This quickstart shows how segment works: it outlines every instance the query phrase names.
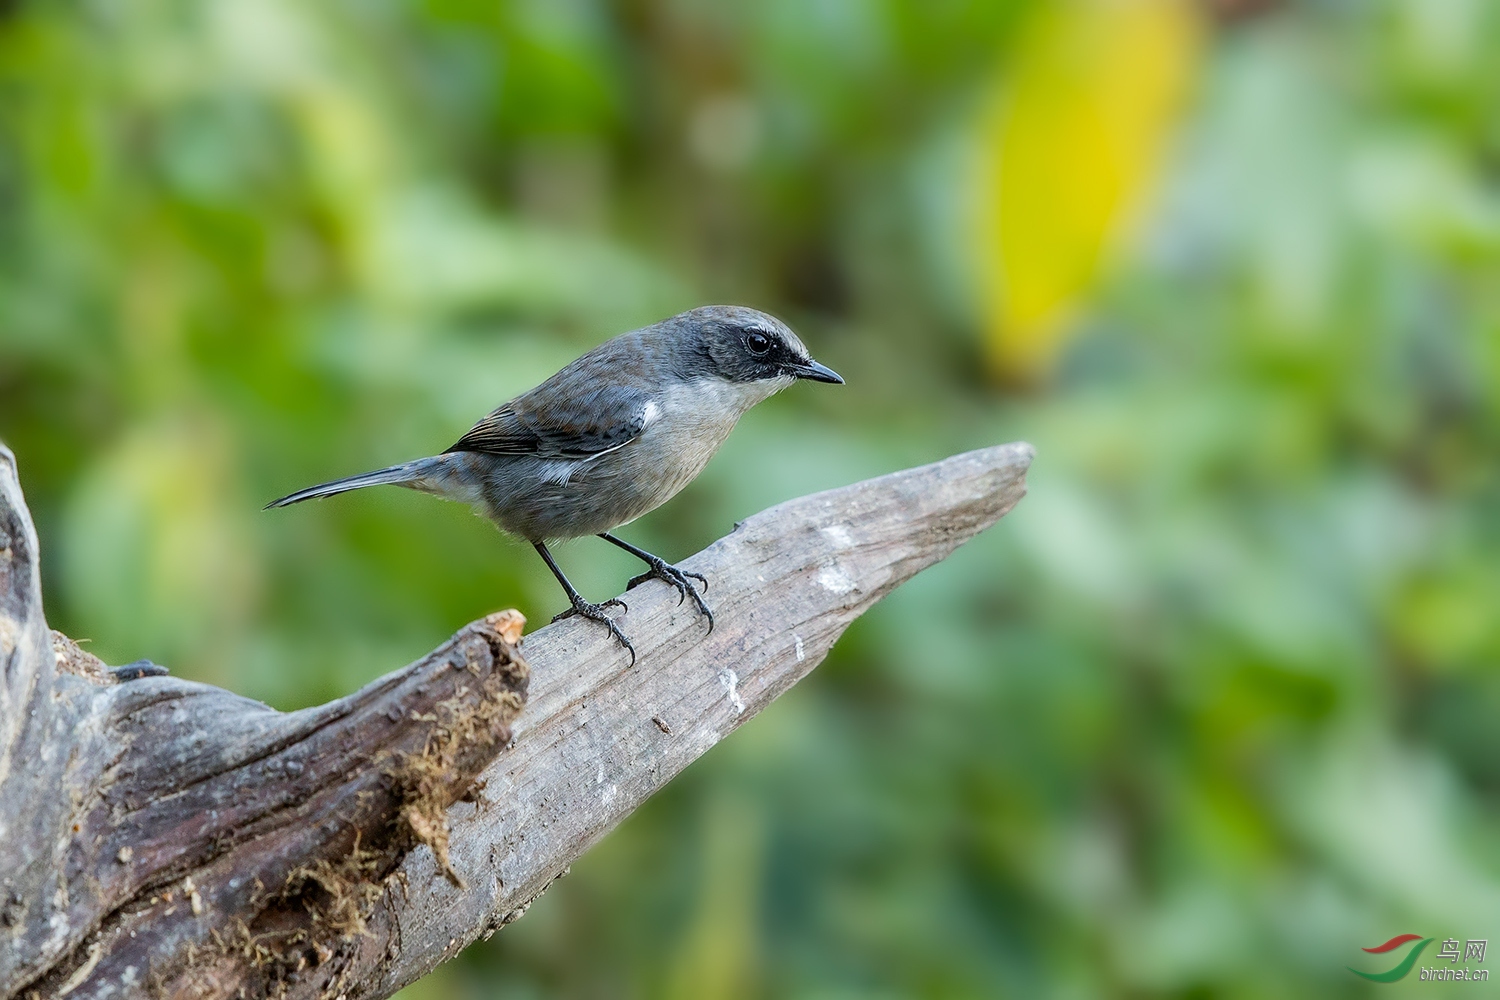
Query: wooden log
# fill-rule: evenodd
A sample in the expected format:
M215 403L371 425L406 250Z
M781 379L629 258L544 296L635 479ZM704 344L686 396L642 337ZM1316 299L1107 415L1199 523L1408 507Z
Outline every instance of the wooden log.
M650 581L624 595L630 606L621 621L639 651L636 665L594 622L563 620L521 639L521 616L503 611L466 627L433 653L345 698L302 712L281 713L223 690L163 676L120 682L98 661L46 626L41 607L36 539L11 454L0 446L0 873L0 997L385 997L520 914L569 864L651 794L816 666L848 624L895 587L995 522L1023 496L1032 448L1012 443L784 503L754 516L681 565L707 577L718 626L713 630L665 583Z

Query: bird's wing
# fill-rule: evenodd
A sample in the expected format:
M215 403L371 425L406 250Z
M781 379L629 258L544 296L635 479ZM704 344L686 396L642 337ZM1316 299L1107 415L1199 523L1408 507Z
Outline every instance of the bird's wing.
M480 421L446 452L482 452L492 454L580 460L590 459L621 447L636 439L660 411L648 393L637 388L614 385L589 389L581 393L562 393L570 397L564 404L529 393L504 405Z

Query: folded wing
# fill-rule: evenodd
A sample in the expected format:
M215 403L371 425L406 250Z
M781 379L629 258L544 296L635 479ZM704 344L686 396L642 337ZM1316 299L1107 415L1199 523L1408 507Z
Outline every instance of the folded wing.
M536 399L530 394L511 401L483 418L444 453L467 452L563 459L586 460L623 447L640 436L660 410L647 393L636 387L604 385L568 400L566 405L549 404L546 399Z

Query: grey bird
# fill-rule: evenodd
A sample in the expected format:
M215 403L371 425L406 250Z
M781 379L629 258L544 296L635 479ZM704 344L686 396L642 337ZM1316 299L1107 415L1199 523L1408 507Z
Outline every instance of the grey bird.
M679 603L690 595L712 631L713 614L692 581L708 586L703 575L684 571L609 533L668 501L699 474L747 410L800 379L842 384L839 374L812 359L799 338L782 322L756 309L708 305L618 336L591 350L535 388L507 402L479 421L444 453L310 487L271 502L267 509L387 483L470 504L501 529L532 544L566 592L572 607L553 620L576 615L604 624L635 660L634 646L605 609L626 604L616 599L597 604L586 601L559 568L546 542L595 535L639 557L650 569L627 583L627 590L650 578L662 579L679 591Z

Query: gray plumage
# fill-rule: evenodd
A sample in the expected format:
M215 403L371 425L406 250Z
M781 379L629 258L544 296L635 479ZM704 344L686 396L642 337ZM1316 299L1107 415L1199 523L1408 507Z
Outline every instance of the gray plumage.
M489 413L443 454L310 487L271 502L271 508L375 485L398 485L469 504L506 531L534 543L570 596L574 612L605 623L628 649L629 642L599 607L582 600L551 559L545 541L595 534L637 554L651 566L650 575L667 580L708 615L708 609L681 571L605 533L664 504L697 476L748 409L799 379L841 383L840 376L811 359L797 336L773 316L743 307L712 306L696 309L642 329L622 334L586 353L540 385Z

